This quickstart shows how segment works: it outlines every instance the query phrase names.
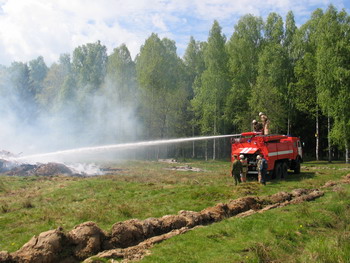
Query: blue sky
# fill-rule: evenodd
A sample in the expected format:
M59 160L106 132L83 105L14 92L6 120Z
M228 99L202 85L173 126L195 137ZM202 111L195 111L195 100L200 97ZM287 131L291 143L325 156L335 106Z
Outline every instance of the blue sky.
M343 7L350 15L350 0L311 0L307 1L297 0L182 0L175 1L163 0L71 0L0 0L0 64L7 65L14 61L26 62L41 55L49 65L57 60L61 53L72 53L75 47L99 40L107 47L109 54L116 47L123 43L127 45L134 58L147 37L153 32L157 33L160 37L167 37L176 41L179 56L182 55L188 43L190 36L202 41L206 40L214 19L218 20L227 38L232 35L234 26L240 17L249 13L265 19L270 12L276 12L284 18L290 9L294 12L297 25L301 25L308 20L312 12L317 8L326 9L331 3L340 11Z

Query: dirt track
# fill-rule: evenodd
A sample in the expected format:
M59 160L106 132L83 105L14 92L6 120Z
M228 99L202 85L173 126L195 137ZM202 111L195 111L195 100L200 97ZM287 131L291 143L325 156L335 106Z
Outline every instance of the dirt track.
M0 252L0 262L13 263L31 262L35 263L74 262L78 262L82 261L92 263L97 258L113 259L122 260L122 262L126 262L140 259L150 253L149 248L155 244L174 236L184 233L194 228L220 221L233 216L242 217L248 216L256 213L260 213L270 209L313 200L319 197L323 196L324 192L317 189L296 189L289 193L283 191L270 196L262 197L253 196L240 198L226 203L221 203L198 212L181 210L177 215L167 215L160 218L150 218L143 220L133 219L117 223L113 225L111 231L107 233L99 228L94 222L86 222L79 225L69 232L64 232L61 228L44 232L37 236L35 236L20 249L16 252L10 253L4 251ZM331 187L335 188L344 183L350 184L350 175L347 175L343 180L328 182L321 188Z

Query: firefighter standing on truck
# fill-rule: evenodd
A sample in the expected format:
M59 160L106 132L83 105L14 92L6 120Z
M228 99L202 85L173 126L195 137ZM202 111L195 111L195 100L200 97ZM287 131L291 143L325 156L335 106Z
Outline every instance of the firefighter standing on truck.
M235 154L234 156L233 154L234 160L232 163L231 176L235 178L234 179L235 185L236 185L241 182L240 179L240 175L242 172L243 171L241 162L238 160L238 156Z
M259 116L261 119L263 126L263 135L268 135L269 133L270 120L268 119L267 115L262 112L261 113L260 111Z
M263 124L255 120L252 121L253 131L256 132L263 132Z

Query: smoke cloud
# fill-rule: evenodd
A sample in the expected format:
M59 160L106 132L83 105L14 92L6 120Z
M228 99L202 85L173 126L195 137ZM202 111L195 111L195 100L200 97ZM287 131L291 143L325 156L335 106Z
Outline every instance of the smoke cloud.
M118 92L118 88L107 76L100 90L92 92L87 92L88 87L81 89L73 94L71 101L58 106L57 95L52 97L49 107L43 108L39 101L39 91L33 97L32 94L23 94L23 90L18 89L11 80L15 77L6 69L2 67L0 79L0 117L1 121L0 132L0 150L5 150L19 156L23 156L65 150L80 147L87 147L136 141L142 130L136 115L137 104L124 100ZM117 157L122 158L124 153L101 153L90 152L85 154L72 154L61 156L51 156L47 159L41 158L31 161L42 162L52 161L63 162L68 162L106 160ZM134 102L137 96L134 90Z

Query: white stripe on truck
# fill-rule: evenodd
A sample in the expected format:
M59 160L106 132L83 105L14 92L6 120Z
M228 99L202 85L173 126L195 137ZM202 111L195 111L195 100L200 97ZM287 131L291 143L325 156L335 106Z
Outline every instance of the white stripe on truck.
M268 153L268 156L272 156L283 155L293 153L293 150L289 150L285 151L281 151Z
M249 147L251 148L246 148L244 149L244 153L247 153L253 148Z
M241 149L240 153L243 154L247 154L251 153L251 151L257 152L255 151L259 150L257 148L249 147L244 147L246 148L241 148Z

